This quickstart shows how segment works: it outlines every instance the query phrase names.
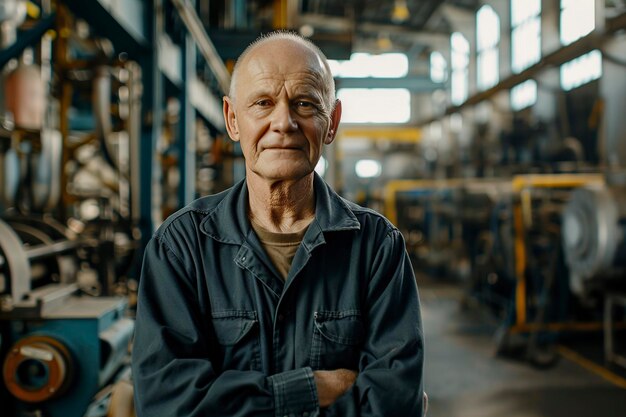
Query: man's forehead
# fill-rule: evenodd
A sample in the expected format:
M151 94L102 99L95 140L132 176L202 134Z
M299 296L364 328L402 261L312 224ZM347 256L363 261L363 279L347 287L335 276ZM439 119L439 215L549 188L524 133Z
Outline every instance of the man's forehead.
M281 73L297 72L300 71L322 74L326 69L322 59L317 52L304 44L290 39L274 39L262 43L255 47L245 58L242 67L250 71L255 72L259 70L264 71L277 71Z
M324 83L324 78L319 68L314 68L303 65L296 67L292 65L282 65L273 61L266 61L251 62L249 66L244 70L245 74L245 78L255 82L266 82L271 83L278 82L282 83L284 82L293 85L313 85L322 88Z
M239 91L244 100L254 99L259 96L272 95L279 95L284 91L290 96L295 96L304 95L312 97L316 97L321 100L324 94L324 86L322 78L319 74L310 72L301 72L285 74L270 73L267 72L263 73L259 73L246 77L248 81L243 89Z

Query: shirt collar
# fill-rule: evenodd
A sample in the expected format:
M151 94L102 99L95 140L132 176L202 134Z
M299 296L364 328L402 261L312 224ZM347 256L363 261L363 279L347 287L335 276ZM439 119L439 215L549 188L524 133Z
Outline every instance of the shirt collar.
M247 214L248 198L248 191L245 178L233 186L230 192L226 193L225 197L210 211L200 224L200 229L206 234L214 239L223 243L238 244L245 242L251 227ZM360 224L345 200L336 193L315 173L314 186L316 197L316 211L315 218L310 226L322 232L329 232L347 230L356 230L360 229Z

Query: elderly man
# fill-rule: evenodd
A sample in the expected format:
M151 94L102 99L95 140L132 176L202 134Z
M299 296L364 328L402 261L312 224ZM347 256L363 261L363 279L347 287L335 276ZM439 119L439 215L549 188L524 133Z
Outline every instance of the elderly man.
M324 147L334 141L341 115L341 103L334 99L334 83L326 58L316 46L295 34L276 32L257 40L243 53L234 69L230 95L224 98L224 115L230 139L240 143L245 158L246 178L224 193L199 199L170 217L157 231L147 247L141 276L133 359L137 415L141 417L242 416L423 416L423 339L416 283L400 232L381 215L340 198L313 172Z

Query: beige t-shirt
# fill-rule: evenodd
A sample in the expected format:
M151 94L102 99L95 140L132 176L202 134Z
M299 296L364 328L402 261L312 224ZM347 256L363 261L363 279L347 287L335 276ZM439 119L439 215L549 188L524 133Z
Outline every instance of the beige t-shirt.
M295 233L277 233L271 232L261 226L252 219L251 224L268 256L275 266L285 281L286 279L294 257L308 227L308 226L301 230Z

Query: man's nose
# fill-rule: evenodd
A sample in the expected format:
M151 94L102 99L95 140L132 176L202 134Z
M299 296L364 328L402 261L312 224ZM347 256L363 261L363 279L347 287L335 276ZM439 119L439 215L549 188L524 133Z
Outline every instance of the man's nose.
M274 130L281 132L290 132L296 130L298 126L297 122L294 117L293 110L289 103L280 102L275 108L272 121Z

